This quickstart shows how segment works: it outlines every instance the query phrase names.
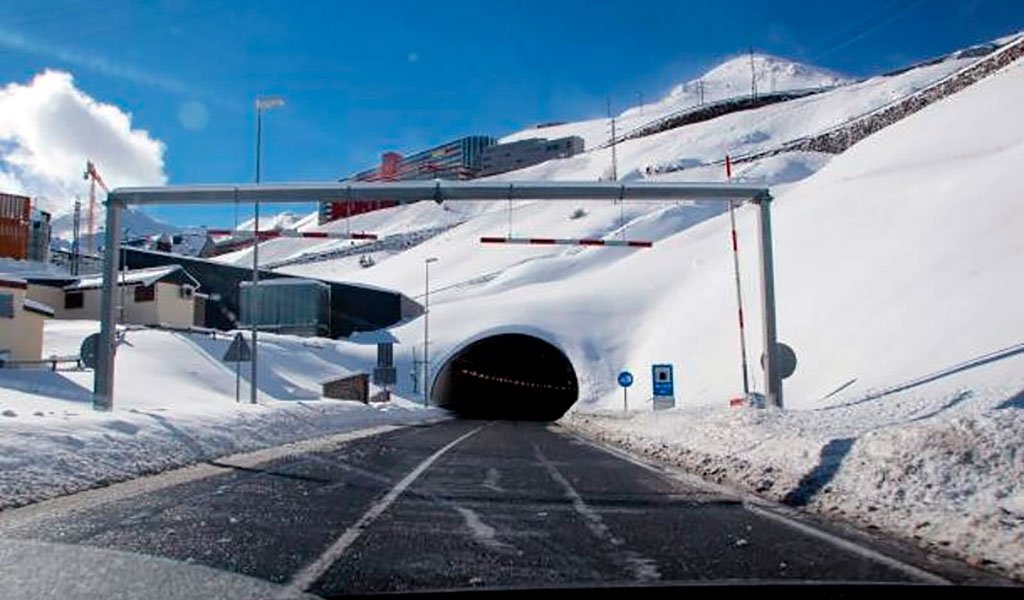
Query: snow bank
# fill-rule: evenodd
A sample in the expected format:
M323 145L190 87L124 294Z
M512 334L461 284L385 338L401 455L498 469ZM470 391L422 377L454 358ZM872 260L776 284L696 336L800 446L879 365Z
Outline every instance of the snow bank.
M400 398L384 406L320 399L319 385L322 380L367 370L374 347L346 352L346 344L268 334L261 336L260 404L248 405L248 363L242 369L243 404L234 403L234 367L220 361L230 341L230 334L216 337L151 330L129 331L118 353L114 412L97 414L91 407L92 371L0 370L0 508L15 506L240 452L379 425L415 423L445 418L439 410L426 410ZM44 354L76 354L82 339L99 328L91 321L49 321L46 330Z
M928 408L896 418L878 415L878 405L834 412L761 410L712 407L678 409L663 413L572 413L560 422L569 429L694 473L709 480L744 489L767 498L912 540L931 550L961 558L974 565L993 569L1024 580L1024 491L1020 484L1024 476L1020 445L1024 430L1024 397L1019 396L1004 407L985 411L960 411L958 416L934 414ZM887 397L883 415L898 401Z

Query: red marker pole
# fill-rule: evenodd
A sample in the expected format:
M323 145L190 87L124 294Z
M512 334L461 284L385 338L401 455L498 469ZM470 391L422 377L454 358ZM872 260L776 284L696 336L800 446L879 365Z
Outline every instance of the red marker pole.
M731 236L736 293L738 309L738 320L740 337L741 363L744 397L748 396L750 391L749 386L748 366L745 336L745 327L743 309L741 280L739 266L738 243L734 203L729 201L729 212L731 228ZM726 154L725 163L727 180L731 182L732 171L731 158Z

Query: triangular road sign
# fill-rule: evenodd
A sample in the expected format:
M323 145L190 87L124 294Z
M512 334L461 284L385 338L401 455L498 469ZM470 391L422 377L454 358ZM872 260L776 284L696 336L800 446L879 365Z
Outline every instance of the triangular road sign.
M223 358L224 362L251 362L251 351L250 347L242 333L238 332L226 352Z

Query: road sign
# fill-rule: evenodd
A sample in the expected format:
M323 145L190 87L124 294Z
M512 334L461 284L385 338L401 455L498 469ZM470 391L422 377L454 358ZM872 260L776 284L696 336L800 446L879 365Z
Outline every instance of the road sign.
M671 364L657 364L652 366L652 374L653 392L654 396L674 396L673 368Z
M250 347L242 333L238 332L226 352L223 358L224 362L250 362L252 359Z
M633 383L634 379L632 374L628 371L620 372L617 378L618 383L621 387L626 388L630 387Z
M97 332L86 337L83 341L80 348L80 359L85 367L94 369L96 366L96 362L99 338L99 334Z
M653 403L655 411L674 407L675 403L674 398L674 391L673 368L671 364L656 364L652 366Z
M788 378L794 373L797 365L797 358L793 349L787 345L782 343L776 343L777 350L778 370L782 379ZM763 369L765 364L765 357L762 352L760 363Z

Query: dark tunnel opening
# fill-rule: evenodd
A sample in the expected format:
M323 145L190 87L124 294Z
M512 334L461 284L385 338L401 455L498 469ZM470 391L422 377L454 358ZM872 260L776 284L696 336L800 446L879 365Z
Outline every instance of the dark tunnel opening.
M558 348L538 338L522 334L502 334L481 339L466 346L448 360L438 373L431 391L432 404L451 410L458 417L465 418L552 421L562 416L577 401L578 387L576 375L569 359Z

